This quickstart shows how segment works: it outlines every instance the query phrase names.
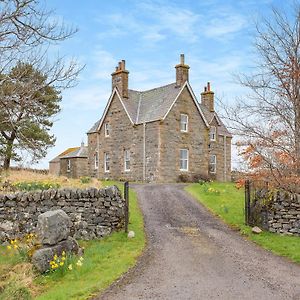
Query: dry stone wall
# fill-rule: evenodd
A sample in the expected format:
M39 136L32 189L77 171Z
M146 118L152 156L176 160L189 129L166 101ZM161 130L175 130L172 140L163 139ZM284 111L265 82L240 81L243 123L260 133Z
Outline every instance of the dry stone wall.
M24 235L26 233L35 232L38 218L40 214L50 210L62 209L70 218L72 222L71 229L71 234L74 238L88 240L102 237L111 233L111 231L121 228L124 224L124 211L125 202L119 190L116 186L101 189L91 188L83 190L77 189L67 189L49 190L34 192L22 192L6 195L0 195L0 241Z
M277 192L274 196L271 206L268 209L267 218L269 231L274 232L292 235L300 236L300 194L292 194L285 192Z

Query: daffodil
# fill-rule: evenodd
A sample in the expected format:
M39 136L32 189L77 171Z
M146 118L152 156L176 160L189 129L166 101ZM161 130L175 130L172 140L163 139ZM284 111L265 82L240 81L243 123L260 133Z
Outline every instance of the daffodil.
M57 258L59 257L55 254L53 258L55 260L59 259Z
M85 259L82 257L80 257L79 260L82 261Z
M12 248L9 244L7 247L8 250L11 250Z
M64 250L62 253L62 256L65 256L66 254Z
M73 268L71 263L68 267L69 270L72 270Z
M61 261L59 265L61 266L65 265L64 264L63 260L62 263Z
M80 267L82 266L82 261L80 260L78 260L76 264L79 268Z
M63 256L61 259L63 261L65 261L66 257Z

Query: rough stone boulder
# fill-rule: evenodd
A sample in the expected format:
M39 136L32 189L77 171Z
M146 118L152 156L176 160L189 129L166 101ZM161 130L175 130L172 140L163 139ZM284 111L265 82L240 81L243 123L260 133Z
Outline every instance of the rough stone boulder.
M66 253L79 254L81 250L76 240L71 237L70 237L66 240L60 241L59 243L53 246L45 246L35 251L32 257L32 263L39 272L43 273L50 269L50 261L53 260L54 255L61 256L62 252L65 251Z
M52 211L48 211L38 216L37 230L37 234L40 242L44 245L54 245L61 241L66 240L70 234L70 229L71 223L70 219L66 213L62 210L56 210Z

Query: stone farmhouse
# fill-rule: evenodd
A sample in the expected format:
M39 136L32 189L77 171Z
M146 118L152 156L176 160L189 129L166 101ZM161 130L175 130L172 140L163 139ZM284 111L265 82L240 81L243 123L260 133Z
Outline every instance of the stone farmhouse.
M180 63L175 66L176 72L176 82L146 91L132 90L128 88L129 74L123 59L112 74L112 92L102 116L88 132L87 173L91 176L99 178L118 179L134 181L159 182L174 182L184 175L193 178L201 176L209 176L214 179L222 181L229 181L231 177L231 135L215 111L214 104L214 94L208 83L201 95L201 102L198 101L189 82L189 66L185 63L183 53L180 58Z

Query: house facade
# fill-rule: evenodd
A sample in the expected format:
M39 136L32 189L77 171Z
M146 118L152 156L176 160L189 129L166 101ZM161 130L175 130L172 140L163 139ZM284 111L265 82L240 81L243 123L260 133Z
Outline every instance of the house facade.
M214 110L214 95L208 83L201 95L201 102L198 101L189 83L189 66L184 63L184 55L181 55L180 63L175 66L176 72L176 82L146 91L136 91L128 88L128 81L129 73L126 69L124 60L119 63L112 75L112 92L102 116L88 132L87 174L94 177L102 178L152 182L175 182L182 176L208 176L219 181L229 181L231 177L231 141L232 137Z

